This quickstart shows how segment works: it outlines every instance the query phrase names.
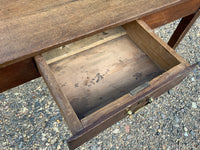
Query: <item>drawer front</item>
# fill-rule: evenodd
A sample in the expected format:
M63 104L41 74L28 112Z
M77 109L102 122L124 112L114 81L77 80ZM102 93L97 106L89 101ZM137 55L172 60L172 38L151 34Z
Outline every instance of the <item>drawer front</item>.
M134 96L126 95L118 100L119 101L127 101L124 105L120 105L120 107L116 107L114 104L108 105L106 109L103 109L90 116L90 117L93 121L88 120L84 120L83 125L90 124L90 125L83 129L83 130L76 134L68 140L68 144L71 149L73 149L87 141L115 123L127 116L130 110L134 114L137 110L146 105L150 103L151 103L151 98L155 98L159 96L168 90L172 88L178 84L193 70L196 65L197 64L186 67L182 65L175 67L162 75L157 79L151 83L150 82L151 85L138 93ZM102 110L105 114L102 118L98 118L98 114L102 114L101 113ZM117 108L113 110L112 111L112 107ZM93 124L88 123L90 122L94 122ZM95 121L94 120L95 117Z

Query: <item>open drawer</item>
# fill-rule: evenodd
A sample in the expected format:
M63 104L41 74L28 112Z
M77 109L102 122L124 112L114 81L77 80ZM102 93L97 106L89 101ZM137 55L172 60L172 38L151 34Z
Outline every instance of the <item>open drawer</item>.
M121 27L115 28L95 35L67 45L62 49L57 49L35 57L36 64L40 72L48 86L57 104L73 135L68 141L68 145L72 149L76 148L116 122L149 103L151 98L157 97L182 81L195 65L190 66L189 64L155 34L144 22L139 20L126 24Z

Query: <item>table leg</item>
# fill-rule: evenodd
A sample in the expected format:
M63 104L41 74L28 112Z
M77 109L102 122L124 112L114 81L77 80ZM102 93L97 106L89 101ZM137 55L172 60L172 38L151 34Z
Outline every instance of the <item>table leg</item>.
M171 37L168 43L174 50L178 45L182 39L189 30L194 23L196 19L197 19L200 14L200 9L197 9L199 10L195 13L185 17L181 19L181 20L179 24Z

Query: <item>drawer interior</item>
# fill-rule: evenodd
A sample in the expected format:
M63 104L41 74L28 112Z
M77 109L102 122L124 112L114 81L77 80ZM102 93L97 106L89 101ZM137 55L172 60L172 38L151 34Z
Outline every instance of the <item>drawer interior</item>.
M133 90L143 84L150 81L164 72L179 64L178 59L168 52L164 47L157 43L146 35L146 32L143 33L137 23L132 27L119 27L112 29L103 32L67 45L65 47L59 48L49 52L44 53L43 56L54 75L63 93L68 99L79 119L82 119L99 109ZM130 29L134 27L134 31Z
M139 49L135 43L126 35L122 36L92 48L88 50L69 57L53 63L49 65L54 74L57 81L68 98L72 106L80 119L111 102L124 95L128 93L139 85L143 84L148 81L161 74L162 70L143 52Z

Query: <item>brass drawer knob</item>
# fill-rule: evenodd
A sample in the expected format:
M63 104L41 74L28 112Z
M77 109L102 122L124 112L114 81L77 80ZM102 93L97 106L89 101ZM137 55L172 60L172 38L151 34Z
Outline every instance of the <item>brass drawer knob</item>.
M152 98L154 97L150 97L148 100L149 103L152 103L154 99Z
M134 113L130 110L128 110L127 114L128 114L130 119L132 119L132 114Z
M130 109L127 113L130 117L133 113Z

